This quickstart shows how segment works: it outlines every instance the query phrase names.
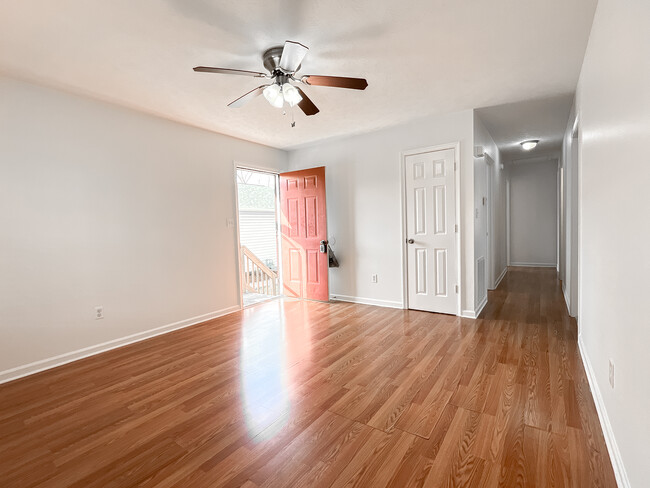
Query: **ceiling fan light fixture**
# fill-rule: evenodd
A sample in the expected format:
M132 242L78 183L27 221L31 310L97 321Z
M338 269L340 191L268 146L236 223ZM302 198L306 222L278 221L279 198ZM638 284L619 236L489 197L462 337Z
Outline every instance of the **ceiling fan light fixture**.
M271 105L277 108L282 108L284 101L280 85L274 83L266 87L263 91L264 96Z
M299 103L302 99L302 97L297 89L292 85L288 83L282 84L282 93L285 101L292 107Z
M228 104L229 107L239 108L262 94L273 107L284 108L285 101L291 108L298 104L299 109L307 116L312 116L319 113L319 109L302 89L288 82L313 86L336 87L348 89L363 90L368 87L368 82L364 78L318 75L306 75L294 76L300 69L304 58L309 48L295 41L286 40L283 46L275 46L268 49L262 55L263 65L269 73L237 69L202 66L195 67L193 71L198 72L245 76L270 80L269 84L263 84L251 90Z
M525 140L527 141L522 141L520 144L524 150L531 150L536 147L539 141L540 140Z

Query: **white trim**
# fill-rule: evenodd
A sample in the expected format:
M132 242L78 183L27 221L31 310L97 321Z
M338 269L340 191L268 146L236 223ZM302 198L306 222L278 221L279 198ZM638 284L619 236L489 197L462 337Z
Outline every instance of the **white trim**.
M458 286L457 303L457 316L462 315L461 308L463 294L462 279L461 253L462 249L462 239L460 183L461 179L461 164L460 141L409 150L400 152L401 207L401 240L402 262L402 303L401 308L408 309L408 277L407 246L406 242L407 236L406 193L406 170L405 157L428 152L447 150L454 150L454 161L455 169L454 173L455 185L455 218L458 229L455 240L457 260L456 261L457 272L456 285Z
M578 338L578 343L580 354L586 373L598 415L600 423L605 439L609 456L611 461L618 486L624 488L629 488L631 487L613 431L601 393L589 358L586 353L581 334Z
M133 343L138 342L176 330L205 322L240 310L240 305L235 305L221 310L205 314L155 328L95 345L73 351L13 368L0 372L0 384L62 365Z
M556 193L557 191L556 200L556 257L557 255L556 271L560 274L560 264L561 258L560 253L561 227L561 195L562 191L561 184L561 169L560 158L557 159L556 184Z
M377 299L358 297L354 296L350 296L335 294L330 294L330 300L339 301L362 304L368 305L372 305L382 307L403 309L403 303L398 301L381 300Z
M508 175L506 178L506 265L509 266L511 265L511 206L511 192L510 179Z
M267 173L275 175L279 175L281 173L278 169L267 167L253 163L248 163L234 160L234 164L235 168L259 172Z
M476 319L480 314L488 303L488 299L487 294L477 307L476 311L468 310L463 310L461 316L461 317L465 318Z
M478 317L488 303L488 298L487 293L486 295L480 304L479 304L475 313L475 316Z
M568 287L564 286L563 289L563 294L567 308L567 313L568 311L569 316L571 316L571 312L570 299L568 293L567 295Z
M492 204L494 182L493 169L495 161L488 153L484 153L484 161L486 165L486 191L487 205L486 212L487 218L486 227L487 231L486 240L486 291L496 288L493 267L494 258L493 254L495 246L493 242L493 236L494 218Z
M506 276L508 269L507 265L497 279L495 284L494 289L497 289L499 285L505 276Z
M583 315L582 305L583 307L583 290L580 284L583 283L582 270L582 257L581 244L583 241L581 221L583 221L582 210L582 159L582 143L583 137L580 128L580 120L581 116L578 107L576 107L576 119L574 123L574 130L577 135L577 169L576 173L577 185L577 219L576 223L577 229L577 241L576 245L577 253L577 275L576 279L577 295L577 304L574 304L575 312L575 316L579 334L581 329L580 323L580 319Z
M513 262L509 265L511 266L526 267L545 267L554 268L556 267L556 263L541 263L519 262Z

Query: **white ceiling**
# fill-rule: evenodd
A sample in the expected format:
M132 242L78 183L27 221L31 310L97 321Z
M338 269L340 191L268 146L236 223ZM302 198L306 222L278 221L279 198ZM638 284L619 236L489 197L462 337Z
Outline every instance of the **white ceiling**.
M105 100L170 119L276 147L289 148L327 138L377 129L432 114L492 105L574 92L597 0L399 0L262 1L242 0L19 0L0 0L0 72ZM311 47L300 73L366 77L370 85L364 92L324 87L304 88L322 112L309 118L297 112L297 127L291 128L287 119L260 97L241 109L227 108L226 104L260 84L260 79L193 72L191 67L201 65L262 70L261 54L266 48L282 43L289 38Z
M477 109L478 116L492 136L500 150L501 158L505 161L510 161L526 158L535 158L541 155L559 155L573 100L573 93L546 98L524 101ZM539 143L536 148L526 151L521 147L520 142L532 139L538 139Z

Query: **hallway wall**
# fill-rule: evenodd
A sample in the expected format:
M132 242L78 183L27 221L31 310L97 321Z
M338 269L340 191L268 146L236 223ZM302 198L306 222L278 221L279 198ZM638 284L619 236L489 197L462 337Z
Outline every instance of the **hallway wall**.
M649 202L650 172L649 142L650 138L650 32L647 25L650 18L650 3L646 0L599 0L577 91L577 113L581 130L579 154L581 182L580 194L579 279L579 327L582 350L590 367L593 384L605 421L605 427L619 472L620 485L626 487L624 469L632 487L647 486L650 475L650 464L647 459L650 434L650 389L649 370L650 320L645 306L650 295L650 259L648 253L650 238ZM613 389L608 380L610 358L615 363L615 381Z
M510 183L510 264L514 266L557 266L557 177L558 165L556 160L526 163L511 163L508 170Z
M506 222L507 218L506 195L506 170L501 168L503 161L499 150L490 133L475 109L474 114L474 145L483 147L484 152L490 156L495 163L488 165L485 158L475 158L475 192L474 197L475 209L482 204L482 197L487 195L488 191L486 187L489 173L492 181L492 201L489 207L492 212L492 233L490 237L490 269L488 269L488 287L491 289L506 270L507 264L507 237ZM476 260L480 254L479 248L485 244L485 239L475 228L475 238L476 242L475 256Z

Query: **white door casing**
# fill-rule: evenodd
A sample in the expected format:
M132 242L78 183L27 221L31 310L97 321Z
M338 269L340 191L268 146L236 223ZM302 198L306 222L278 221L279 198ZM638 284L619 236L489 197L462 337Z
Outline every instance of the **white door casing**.
M456 218L455 149L443 149L405 155L404 159L405 183L407 258L407 288L408 308L441 313L458 314L457 280L458 274L456 238L457 225Z

